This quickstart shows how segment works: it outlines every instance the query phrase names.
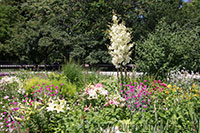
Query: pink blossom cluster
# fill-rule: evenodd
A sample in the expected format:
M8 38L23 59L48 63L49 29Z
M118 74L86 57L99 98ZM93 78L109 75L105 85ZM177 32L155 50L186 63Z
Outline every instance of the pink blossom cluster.
M106 91L101 83L96 83L98 84L92 85L87 86L83 94L84 95L88 95L88 99L97 99L98 97L98 95L102 95L105 96L109 94L107 90Z
M145 85L146 79L143 84L143 82L139 83L135 82L134 84L131 83L124 86L124 89L121 90L122 95L125 99L127 107L132 111L140 110L141 111L146 108L150 105L150 101L149 97L150 97L152 93L149 91L148 90L147 85Z
M150 89L148 90L154 93L159 93L166 89L167 89L167 85L166 84L161 82L161 80L153 80L155 81L151 83L152 89Z
M5 112L0 113L0 131L9 132L13 132L13 131L18 129L21 125L21 123L17 120L16 119L15 115L19 113L16 112L19 110L18 104L19 106L19 101L18 103L15 97L12 97L12 99L9 99L8 96L5 96L4 99L9 101L10 106L9 104L10 111L8 108L8 111L3 111ZM20 117L23 118L23 116Z
M8 110L2 113L1 112L0 121L0 131L7 131L11 132L16 129L20 126L19 123L20 125L19 119L23 121L25 120L23 115L25 115L24 112L19 113L18 111L20 111L21 107L30 107L36 104L32 104L34 103L43 103L43 99L46 94L46 98L50 97L49 98L58 96L59 92L59 90L58 86L51 85L45 86L45 83L43 83L43 87L40 87L39 83L37 86L39 87L39 88L32 92L31 95L26 94L25 96L24 94L24 99L20 100L14 97L13 96L10 100L8 96L4 96L4 100L7 100L9 104L8 106L9 107L4 110ZM33 88L38 88L34 86L33 86ZM62 83L61 86L63 85Z

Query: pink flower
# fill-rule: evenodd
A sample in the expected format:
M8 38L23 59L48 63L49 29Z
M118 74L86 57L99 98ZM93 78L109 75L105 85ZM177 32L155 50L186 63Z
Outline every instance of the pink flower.
M4 98L5 100L9 98L9 96L5 96Z
M127 94L129 94L129 91L127 91Z
M120 107L124 107L126 105L124 103L120 105Z
M15 123L15 121L12 121L12 123Z
M144 105L143 108L144 108L148 107Z
M6 112L3 113L6 114Z
M161 83L161 80L158 80L158 83Z
M91 106L91 102L88 108L86 104L85 107L84 111L89 111Z
M63 84L62 82L61 86L65 85Z
M15 108L14 110L16 111L20 108Z
M102 87L104 86L100 83L99 83L94 86L98 88L100 87Z
M55 86L56 89L58 89L58 86Z
M110 104L108 103L107 103L103 106L108 106Z
M6 121L6 123L9 123L11 121Z
M138 104L140 102L135 102L135 104Z
M147 82L147 80L144 80L144 82Z
M113 100L112 102L111 100L107 103L112 104Z
M89 64L85 64L86 69L88 66L89 68Z
M132 105L128 105L129 109L131 106Z
M118 105L120 103L116 100L115 99L112 103L115 105Z
M45 83L42 84L45 85Z

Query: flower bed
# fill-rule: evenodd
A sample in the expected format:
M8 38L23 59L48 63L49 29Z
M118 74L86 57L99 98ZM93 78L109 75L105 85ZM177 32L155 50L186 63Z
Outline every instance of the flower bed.
M150 78L145 79L139 78L128 79L127 83L122 85L118 88L117 80L115 76L102 76L96 75L96 78L90 78L95 76L93 75L87 75L89 80L81 87L69 81L64 74L56 73L50 73L46 74L42 73L32 74L21 74L23 75L18 74L17 76L4 76L0 81L0 131L3 132L199 132L200 130L199 123L200 125L200 87L198 82L192 82L192 84L185 84L165 82L158 80L154 80Z

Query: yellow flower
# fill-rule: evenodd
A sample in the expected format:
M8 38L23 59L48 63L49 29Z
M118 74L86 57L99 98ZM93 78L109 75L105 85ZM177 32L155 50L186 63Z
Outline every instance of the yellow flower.
M168 96L166 99L168 100Z
M178 88L178 90L182 90L182 88Z
M192 84L192 88L195 88L197 86L194 84Z
M176 87L176 85L173 85L173 87Z
M176 88L173 88L172 91L175 92L176 92Z
M171 85L170 84L166 87L171 88Z
M194 94L195 97L199 95L198 94Z
M169 92L167 91L164 92L167 94L169 94Z

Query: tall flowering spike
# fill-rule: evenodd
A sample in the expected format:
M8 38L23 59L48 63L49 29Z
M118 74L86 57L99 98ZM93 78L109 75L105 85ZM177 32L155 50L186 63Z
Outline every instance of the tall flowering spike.
M133 48L133 43L130 43L131 39L131 33L130 33L128 28L126 28L125 24L123 22L119 24L119 21L115 13L112 18L113 22L113 23L110 27L109 33L109 37L111 41L111 45L108 47L110 55L112 56L112 62L115 66L116 68L120 68L121 66L125 66L126 64L130 62L131 58L130 59L131 52L130 50L132 46Z

